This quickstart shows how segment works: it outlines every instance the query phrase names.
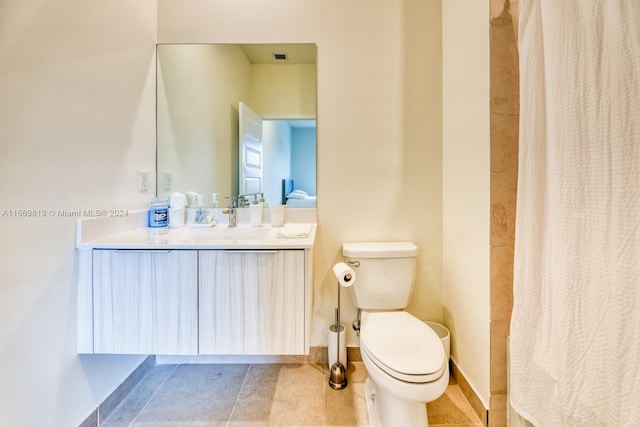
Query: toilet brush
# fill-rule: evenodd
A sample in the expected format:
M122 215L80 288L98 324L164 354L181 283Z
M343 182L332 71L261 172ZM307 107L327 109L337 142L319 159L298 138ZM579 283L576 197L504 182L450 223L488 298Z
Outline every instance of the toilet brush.
M335 328L337 341L336 348L336 362L331 366L330 371L329 384L332 389L341 390L347 386L346 369L340 362L340 285L338 282L338 306L335 310Z

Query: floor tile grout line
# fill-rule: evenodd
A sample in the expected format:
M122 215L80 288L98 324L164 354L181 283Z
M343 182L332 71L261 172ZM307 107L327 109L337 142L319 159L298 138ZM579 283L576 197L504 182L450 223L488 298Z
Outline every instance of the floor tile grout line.
M164 381L159 385L155 391L136 415L133 420L129 423L129 427L133 427L134 424L139 416L149 405L154 398L162 388L173 375L177 369L181 365L176 364ZM154 367L158 366L157 363Z
M250 372L253 366L253 364L249 364L249 366L246 372L241 385L236 396L236 398L232 409L229 415L226 425L226 427L229 427L230 424L237 405L239 401L242 392Z

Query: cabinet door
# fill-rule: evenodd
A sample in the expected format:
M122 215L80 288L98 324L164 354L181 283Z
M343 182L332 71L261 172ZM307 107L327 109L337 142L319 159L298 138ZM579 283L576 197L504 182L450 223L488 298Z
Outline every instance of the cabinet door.
M137 251L93 250L94 322L94 353L155 354L197 354L197 251Z
M199 301L199 348L201 354L305 354L305 313L304 250L284 250L279 251L199 251L200 296Z

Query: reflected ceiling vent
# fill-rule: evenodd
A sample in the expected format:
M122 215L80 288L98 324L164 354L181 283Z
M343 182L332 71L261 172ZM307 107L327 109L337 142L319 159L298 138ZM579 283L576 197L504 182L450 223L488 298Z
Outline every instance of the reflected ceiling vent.
M274 60L278 62L281 61L287 61L288 59L288 54L286 53L272 53L272 56Z

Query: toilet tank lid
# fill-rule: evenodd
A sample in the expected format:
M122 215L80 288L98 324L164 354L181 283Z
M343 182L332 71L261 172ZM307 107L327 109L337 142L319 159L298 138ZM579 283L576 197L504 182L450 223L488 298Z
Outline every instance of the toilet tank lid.
M410 242L351 242L349 243L343 243L343 256L349 257L370 258L390 258L413 257L418 254L418 247L414 244Z

